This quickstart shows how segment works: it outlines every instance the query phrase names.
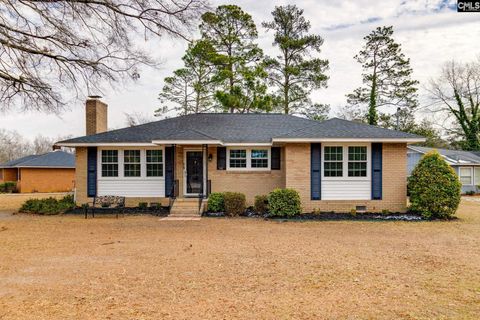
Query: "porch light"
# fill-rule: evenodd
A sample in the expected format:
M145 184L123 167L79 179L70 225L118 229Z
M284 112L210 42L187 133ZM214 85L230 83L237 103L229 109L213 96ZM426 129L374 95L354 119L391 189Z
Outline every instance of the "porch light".
M208 160L209 162L212 161L213 157L212 154L209 154L208 156Z

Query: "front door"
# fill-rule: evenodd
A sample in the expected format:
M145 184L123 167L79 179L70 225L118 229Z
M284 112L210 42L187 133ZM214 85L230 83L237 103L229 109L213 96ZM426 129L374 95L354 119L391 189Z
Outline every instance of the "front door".
M199 195L203 193L203 153L200 151L186 151L186 195Z

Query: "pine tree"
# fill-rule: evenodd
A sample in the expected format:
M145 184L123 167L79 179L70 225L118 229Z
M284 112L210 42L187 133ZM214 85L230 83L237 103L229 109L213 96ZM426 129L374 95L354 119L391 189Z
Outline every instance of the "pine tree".
M380 109L388 109L394 107L394 113L399 106L407 114L414 111L418 104L417 99L417 89L418 81L411 79L412 69L410 65L410 61L401 51L400 44L396 43L393 38L393 26L387 27L379 27L364 38L366 43L362 50L353 58L362 64L363 72L363 86L355 89L353 93L347 95L347 100L350 105L359 108L363 108L368 107L367 116L368 123L372 125L378 125L380 117Z
M211 56L215 54L209 42L200 40L191 43L182 59L184 63L184 68L176 70L172 76L165 78L165 84L159 96L162 106L155 111L156 117L171 111L183 115L210 111L214 108L213 101L214 82L213 77L215 68L210 62Z
M226 111L233 112L270 111L272 100L266 91L265 80L266 76L263 66L263 52L255 42L258 36L256 26L251 16L236 5L224 5L217 7L216 11L203 14L200 29L203 39L211 44L217 54L211 57L211 61L216 67L215 79L217 84L216 98Z
M289 5L285 6L279 6L272 12L273 20L262 24L265 29L275 31L274 40L273 45L279 48L280 54L274 58L267 58L266 63L270 81L277 87L277 94L276 99L278 106L285 114L298 113L311 113L307 110L302 110L311 106L310 95L312 90L326 87L328 78L325 73L329 65L329 61L311 55L320 53L323 40L321 36L309 33L311 25L303 16L303 11L294 5Z

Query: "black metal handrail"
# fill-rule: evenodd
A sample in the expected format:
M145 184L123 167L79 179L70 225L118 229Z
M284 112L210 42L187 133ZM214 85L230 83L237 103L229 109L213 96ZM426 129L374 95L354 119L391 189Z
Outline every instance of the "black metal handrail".
M169 195L169 210L171 210L175 201L179 194L179 190L178 186L179 182L178 180L174 180Z

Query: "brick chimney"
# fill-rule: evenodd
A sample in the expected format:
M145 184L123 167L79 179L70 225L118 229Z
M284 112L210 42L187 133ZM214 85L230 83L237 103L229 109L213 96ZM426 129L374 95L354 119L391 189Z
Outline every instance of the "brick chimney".
M90 135L107 131L107 115L108 107L105 103L100 100L102 98L99 96L89 96L86 102L86 135Z

